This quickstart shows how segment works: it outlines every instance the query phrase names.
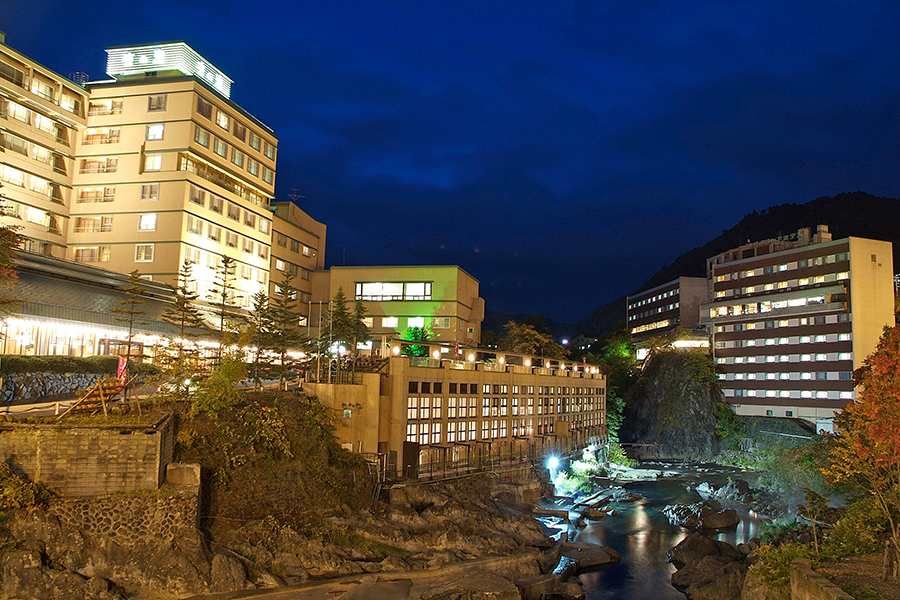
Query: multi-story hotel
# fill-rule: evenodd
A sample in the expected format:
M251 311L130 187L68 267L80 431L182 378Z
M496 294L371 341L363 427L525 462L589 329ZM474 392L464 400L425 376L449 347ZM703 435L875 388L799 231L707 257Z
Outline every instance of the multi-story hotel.
M674 280L627 297L626 323L634 339L640 341L668 334L680 327L690 331L699 323L700 313L700 305L707 301L708 285L706 278L690 277L681 277Z
M87 93L76 84L46 68L5 45L5 35L0 32L0 148L0 194L6 207L2 222L20 227L19 232L26 237L24 248L33 252L60 257L66 256L67 235L73 176L74 150L77 137L86 125L85 112Z
M121 272L137 270L148 278L175 285L180 267L186 259L194 263L193 286L202 299L210 299L216 286L216 272L226 255L235 260L233 304L249 308L254 293L268 289L273 216L269 207L273 196L277 140L269 128L229 99L232 80L184 42L115 47L108 49L107 71L113 80L88 83L89 96L86 126L77 138L68 258L78 262L92 263Z
M355 385L304 383L305 390L342 415L336 433L340 441L354 452L377 454L389 473L408 477L448 475L491 467L501 469L503 464L525 459L533 460L551 452L564 452L590 443L600 444L606 441L606 378L595 366L569 361L546 360L539 357L500 352L487 355L475 348L462 348L463 359L447 358L444 345L430 344L429 357L401 357L397 341L392 342L385 367L375 372L358 373Z
M815 424L817 429L832 430L832 416L854 398L852 373L875 348L885 326L894 325L892 243L853 237L833 241L827 227L819 225L816 235L802 228L796 236L748 244L708 259L708 272L712 285L712 301L702 306L702 319L712 334L716 364L725 397L737 414L801 418Z
M479 295L479 282L458 266L384 266L380 267L333 267L328 271L314 272L312 312L314 325L328 326L323 320L329 299L342 289L350 307L359 298L367 309L366 322L370 330L372 352L383 356L387 344L393 339L402 338L410 327L424 327L430 332L432 341L462 345L478 345L481 334L481 323L484 317L484 301Z
M288 272L294 277L292 284L299 292L298 297L299 303L298 312L302 314L301 325L308 326L308 312L312 306L312 273L322 268L324 260L327 226L315 220L292 202L273 202L274 211L273 230L271 249L271 273L269 296L276 295L276 287L283 277L278 272Z

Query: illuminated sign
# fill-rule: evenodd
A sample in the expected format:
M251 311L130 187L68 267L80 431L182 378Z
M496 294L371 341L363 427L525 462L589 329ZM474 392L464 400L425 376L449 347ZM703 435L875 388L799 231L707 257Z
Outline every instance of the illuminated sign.
M212 86L224 96L229 99L233 80L226 75L184 42L171 42L170 43L130 46L120 46L107 49L107 73L112 77L118 79L131 75L144 74L150 72L175 70L190 76L195 76Z

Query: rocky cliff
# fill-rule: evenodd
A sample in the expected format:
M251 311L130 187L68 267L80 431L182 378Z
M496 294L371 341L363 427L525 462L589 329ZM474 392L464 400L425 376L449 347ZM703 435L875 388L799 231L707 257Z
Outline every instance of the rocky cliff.
M665 350L649 359L625 407L625 421L619 436L623 443L635 445L626 447L633 458L644 459L711 460L718 452L719 446L716 434L716 418L718 403L722 401L721 393L715 385L715 376L711 361L707 355L698 351Z

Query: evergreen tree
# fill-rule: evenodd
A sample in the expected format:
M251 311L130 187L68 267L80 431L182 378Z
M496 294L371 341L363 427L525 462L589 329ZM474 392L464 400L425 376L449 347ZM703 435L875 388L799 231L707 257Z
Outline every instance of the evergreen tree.
M278 370L282 387L284 386L286 372L294 365L288 354L289 350L301 350L307 346L305 337L299 327L299 315L297 311L297 303L298 289L292 285L293 277L288 271L283 271L281 280L276 286L276 293L270 304L270 319L271 333L269 347L280 357Z
M432 339L432 333L425 327L420 327L415 326L408 327L402 339L410 341L419 341L426 342ZM403 355L414 356L427 356L428 352L427 346L416 344L410 344L403 347Z
M15 251L24 243L25 238L18 232L19 226L4 224L0 226L0 288L10 287L18 277L15 263L17 256ZM12 298L0 294L0 316L8 314L15 308L16 301ZM4 204L0 204L0 217L7 215L8 207ZM0 194L0 201L5 201L6 197Z
M138 308L146 301L141 297L146 290L141 284L142 278L138 269L128 273L128 286L118 288L126 294L126 299L116 301L118 305L110 311L118 316L114 317L116 321L128 324L128 336L126 350L126 360L130 360L135 326L148 325L148 322L140 319L140 315L146 314Z
M261 359L262 353L269 348L272 331L272 312L269 305L269 298L265 291L261 290L252 297L252 308L248 319L252 332L252 336L256 349L254 360L253 380L258 389L261 383L261 369L264 363Z
M174 302L166 306L161 317L163 321L174 326L177 331L177 337L161 354L160 368L163 375L173 383L175 394L179 399L186 399L189 393L191 380L195 381L202 376L202 365L199 352L194 342L197 336L195 330L204 327L203 314L194 303L198 300L198 294L190 289L190 283L193 279L192 270L194 265L186 259L179 272Z
M223 256L215 271L214 285L211 289L208 298L211 305L219 312L219 328L220 346L216 356L221 357L222 353L222 347L228 343L231 334L237 333L239 322L239 313L235 302L236 280L236 260L228 256Z
M356 299L352 316L353 334L352 345L352 349L354 357L353 368L355 374L356 360L359 355L359 344L363 344L371 339L368 327L365 323L365 316L367 309L361 299Z

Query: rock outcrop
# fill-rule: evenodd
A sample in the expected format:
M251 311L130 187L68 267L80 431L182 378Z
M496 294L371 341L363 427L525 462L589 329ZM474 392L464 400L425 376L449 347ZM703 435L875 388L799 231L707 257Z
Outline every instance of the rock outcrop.
M662 510L672 524L690 529L727 529L735 527L741 520L734 509L725 509L717 500L708 500L688 505L681 504L668 505Z
M716 434L716 402L722 401L721 392L710 385L705 372L707 357L696 351L663 351L649 359L626 407L624 424L620 432L621 441L633 444L628 451L635 459L667 459L701 461L712 459L718 452L719 446Z
M672 576L673 584L682 589L690 600L740 600L744 581L748 567L744 556L733 547L725 542L712 540L699 533L694 533L669 551L669 559L678 569Z

